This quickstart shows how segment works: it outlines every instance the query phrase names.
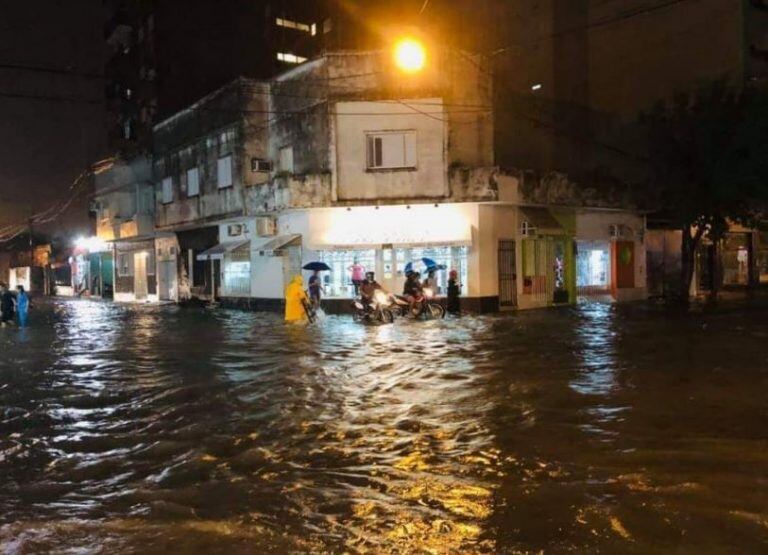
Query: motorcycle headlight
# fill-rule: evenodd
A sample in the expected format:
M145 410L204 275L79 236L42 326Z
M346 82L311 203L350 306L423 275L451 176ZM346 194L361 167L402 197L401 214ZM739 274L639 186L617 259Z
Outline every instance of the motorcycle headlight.
M424 293L425 297L429 298L433 298L434 297L434 293L432 289L430 288L424 288Z
M386 304L388 299L386 294L381 291L376 291L374 295L374 297L375 301L379 304L385 305Z

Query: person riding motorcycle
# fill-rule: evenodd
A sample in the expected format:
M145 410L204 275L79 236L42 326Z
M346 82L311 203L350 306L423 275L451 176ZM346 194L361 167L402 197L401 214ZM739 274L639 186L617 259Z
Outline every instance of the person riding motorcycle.
M423 287L420 278L420 274L417 272L409 272L406 276L403 292L403 298L408 301L408 302L412 311L414 309L416 301L422 297L423 293Z
M368 309L375 301L375 295L376 291L381 291L388 295L388 293L375 279L375 272L366 272L365 279L359 287L362 304Z

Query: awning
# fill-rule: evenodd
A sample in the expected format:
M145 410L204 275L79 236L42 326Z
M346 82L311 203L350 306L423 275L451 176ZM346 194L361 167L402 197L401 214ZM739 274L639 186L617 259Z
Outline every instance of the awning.
M521 220L528 222L529 226L535 228L536 232L540 233L555 234L563 234L564 230L558 221L554 217L548 209L537 207L521 207Z
M244 248L250 244L250 240L242 241L219 244L197 255L197 261L214 260L222 260L225 254L230 253L239 249Z
M291 234L287 235L277 236L268 240L255 248L261 256L274 256L279 250L284 248L301 239L301 234Z

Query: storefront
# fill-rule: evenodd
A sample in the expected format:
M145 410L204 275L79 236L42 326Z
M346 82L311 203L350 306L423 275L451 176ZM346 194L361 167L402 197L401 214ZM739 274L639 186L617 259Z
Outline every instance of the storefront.
M576 282L578 297L583 298L592 298L610 295L611 291L611 243L607 241L577 241L576 246L577 250L576 263Z
M576 288L578 300L613 300L621 302L625 301L640 300L647 297L646 283L645 224L644 216L628 212L608 210L582 209L576 211L576 245Z
M158 301L155 242L154 238L138 238L133 240L118 241L114 242L115 256L115 273L114 300L120 302L154 302Z
M537 207L525 207L520 209L521 259L522 280L521 303L523 308L548 306L554 304L563 304L575 301L575 280L574 241L567 228L572 226L572 216L564 212L558 214L558 218L549 209ZM560 222L570 220L571 225L565 226Z
M394 293L402 293L408 263L426 279L426 266L423 259L433 262L443 269L436 272L437 294L444 295L447 289L448 272L454 268L459 274L464 296L472 292L473 279L470 271L473 225L477 225L478 205L468 203L464 205L454 204L339 208L297 211L283 218L281 231L294 231L301 234L303 244L302 263L316 260L324 262L332 269L322 274L326 297L343 299L354 297L356 293L352 278L352 267L358 264L363 272L373 271L383 287Z
M410 264L414 271L418 271L426 278L426 266L422 259L434 261L441 269L434 273L437 286L436 295L442 296L446 295L449 270L455 269L459 274L463 295L467 295L468 272L468 246L438 246L400 247L384 245L380 248L357 250L325 250L317 252L317 259L331 266L331 271L323 273L323 282L327 297L349 298L356 295L355 288L352 282L352 270L354 265L360 265L363 272L374 271L377 280L385 289L398 294L402 292L406 277L406 267Z

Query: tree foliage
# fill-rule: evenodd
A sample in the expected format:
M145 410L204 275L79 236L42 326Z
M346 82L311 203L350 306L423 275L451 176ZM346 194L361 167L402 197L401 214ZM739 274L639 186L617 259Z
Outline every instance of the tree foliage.
M645 203L650 205L667 220L683 231L682 257L683 267L683 285L687 290L692 280L694 252L702 237L707 236L715 242L728 230L729 223L734 222L753 227L764 221L768 204L768 92L753 87L735 91L720 81L702 88L693 95L676 97L672 102L660 104L642 120L648 130L651 184L643 193Z

